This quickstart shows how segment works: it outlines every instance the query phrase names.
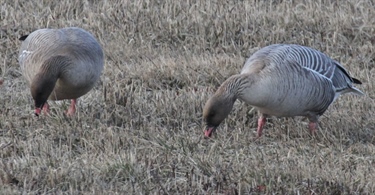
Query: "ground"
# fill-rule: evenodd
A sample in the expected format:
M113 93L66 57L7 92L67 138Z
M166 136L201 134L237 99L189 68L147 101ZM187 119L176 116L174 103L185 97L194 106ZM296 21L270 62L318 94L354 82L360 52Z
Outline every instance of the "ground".
M375 135L375 89L374 42L375 6L371 0L326 1L256 0L234 1L185 1L163 0L121 1L117 0L99 1L24 1L0 0L1 7L0 16L0 80L0 194L244 194L372 194L375 187ZM272 118L267 121L262 138L252 141L256 135L257 113L251 106L237 101L229 117L220 125L212 139L203 139L202 108L208 99L225 79L240 72L246 59L259 48L276 43L290 43L304 45L320 50L341 63L354 76L364 83L356 86L367 95L361 96L346 94L338 99L321 118L320 126L315 137L309 134L307 120L301 117L289 118ZM101 79L93 90L79 99L76 117L65 117L63 113L70 101L50 102L51 114L37 118L33 114L33 102L26 81L21 74L17 59L20 45L19 37L41 28L57 28L75 26L86 29L96 37L105 52L105 66Z

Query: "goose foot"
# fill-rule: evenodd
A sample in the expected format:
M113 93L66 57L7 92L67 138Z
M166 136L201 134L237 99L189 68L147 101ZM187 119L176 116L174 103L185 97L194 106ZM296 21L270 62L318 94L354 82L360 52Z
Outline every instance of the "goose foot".
M69 109L64 113L68 116L72 116L74 115L76 111L76 107L77 99L72 99L71 102Z

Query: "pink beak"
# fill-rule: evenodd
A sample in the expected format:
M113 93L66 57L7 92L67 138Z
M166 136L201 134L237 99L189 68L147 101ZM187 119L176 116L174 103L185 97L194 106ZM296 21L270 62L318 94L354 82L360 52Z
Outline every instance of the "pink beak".
M205 137L206 138L212 137L211 136L214 130L214 127L209 127L204 131Z
M39 116L41 112L41 108L35 108L35 115L38 116Z

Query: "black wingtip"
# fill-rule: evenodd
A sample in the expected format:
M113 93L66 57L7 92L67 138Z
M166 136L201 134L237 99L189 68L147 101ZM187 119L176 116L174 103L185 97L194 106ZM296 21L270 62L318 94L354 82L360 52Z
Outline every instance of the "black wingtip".
M361 84L363 83L359 80L355 78L352 78L353 82L356 84Z
M24 41L28 36L29 35L24 35L19 38L20 41Z

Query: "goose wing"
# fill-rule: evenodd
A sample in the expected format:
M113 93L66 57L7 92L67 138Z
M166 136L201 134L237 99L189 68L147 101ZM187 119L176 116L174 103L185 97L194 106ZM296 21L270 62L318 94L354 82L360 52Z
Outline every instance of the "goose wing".
M308 70L314 72L323 77L325 77L332 81L333 86L337 94L338 93L353 92L360 95L364 93L354 87L352 83L358 84L362 84L359 80L351 77L344 67L339 63L321 52L311 48L299 45L287 44L275 44L263 48L252 55L247 61L241 73L259 72L263 70L265 67L275 65L285 65L285 60L290 60L294 61L299 65Z

